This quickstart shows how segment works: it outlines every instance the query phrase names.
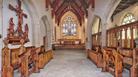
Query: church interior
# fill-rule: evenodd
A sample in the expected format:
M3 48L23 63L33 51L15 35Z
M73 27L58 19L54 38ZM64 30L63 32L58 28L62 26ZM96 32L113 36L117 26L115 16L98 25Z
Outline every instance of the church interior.
M138 77L138 0L0 0L0 77Z

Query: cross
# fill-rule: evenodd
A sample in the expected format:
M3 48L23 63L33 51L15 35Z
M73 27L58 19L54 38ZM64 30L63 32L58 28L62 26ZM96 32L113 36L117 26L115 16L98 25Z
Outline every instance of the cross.
M22 33L22 27L23 21L23 17L27 18L27 16L24 12L23 14L23 10L21 8L21 0L18 0L18 5L15 7L10 4L9 5L9 9L12 9L10 10L15 11L18 17L18 26L17 30L20 34L20 30Z

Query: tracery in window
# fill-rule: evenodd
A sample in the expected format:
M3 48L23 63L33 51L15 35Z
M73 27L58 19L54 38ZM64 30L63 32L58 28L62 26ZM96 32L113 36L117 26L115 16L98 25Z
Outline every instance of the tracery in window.
M123 19L122 24L123 25L134 22L135 21L136 21L134 16L132 15L134 14L129 13L125 15Z
M76 23L71 16L70 16L66 17L66 19L64 21L62 31L65 36L75 36L77 33L77 24Z

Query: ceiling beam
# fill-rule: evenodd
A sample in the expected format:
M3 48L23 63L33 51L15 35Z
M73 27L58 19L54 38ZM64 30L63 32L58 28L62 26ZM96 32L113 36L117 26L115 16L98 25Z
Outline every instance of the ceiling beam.
M93 1L95 0L54 0L54 1L51 2L52 7L51 5L52 9L53 8L52 12L52 16L55 16L56 21L59 23L61 18L66 12L71 11L75 14L80 22L81 23L84 19L85 14L87 17L88 12L87 9L89 6L89 1L90 1L90 4L93 3L92 6L94 4Z

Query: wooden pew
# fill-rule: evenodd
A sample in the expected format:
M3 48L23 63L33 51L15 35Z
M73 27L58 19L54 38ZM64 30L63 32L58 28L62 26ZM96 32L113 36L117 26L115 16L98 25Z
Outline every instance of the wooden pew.
M10 49L11 55L10 53L11 59L11 64L14 69L14 70L18 68L19 68L19 54L20 48L16 48L14 49Z
M47 60L47 58L44 58L45 50L44 46L41 46L41 52L39 54L39 63L38 67L39 69L43 69L45 65L44 60Z
M4 40L5 47L2 49L2 77L13 77L13 67L11 65L11 55L10 57L11 54L10 49L8 47L8 43L9 41L8 40Z
M133 64L131 68L131 77L138 77L138 48L137 48L133 50Z
M35 63L36 65L35 58L36 56L35 55L37 54L35 50L33 49L36 47L32 46L28 47L24 47L22 44L20 48L12 49L11 50L12 55L11 53L11 55L12 59L11 57L12 63L12 67L15 69L13 70L20 69L19 72L20 70L21 76L22 76L26 77L30 75L31 73L36 71L36 68ZM32 64L34 64L34 66L30 66L33 68L31 68L28 66Z
M21 74L21 77L29 77L30 74L35 72L39 72L40 71L39 69L44 67L53 57L53 53L52 50L46 51L45 50L44 46L38 47L37 48L33 46L27 47L24 46L24 40L21 40L21 46L19 48L9 49L8 46L8 40L5 40L4 42L5 46L2 50L2 77L13 77L14 75L14 70L18 69Z
M101 48L101 32L99 32L92 35L92 49L90 50L88 50L88 58L89 58L98 66L96 67L102 68L103 64L103 54Z
M27 70L23 72L25 72L24 76L25 74L29 76L30 74L35 72L39 72L38 63L38 53L40 52L40 48L38 47L39 48L35 48L33 45L32 47L28 47L26 48L27 52L21 55L21 62L22 60L21 65L21 69L25 69Z
M94 62L97 66L99 68L101 68L103 65L103 56L101 50L101 48L100 47L96 47L91 50L87 50L88 54L88 58Z
M98 57L97 67L102 68L103 66L103 55L101 47L97 47L99 48L96 50L98 50L98 54L97 59Z
M135 22L128 24L123 25L109 29L108 31L107 29L107 47L114 47L118 48L116 47L127 48L132 48L133 49L135 44L134 40L135 40L134 36L136 36L136 31L138 31L138 21L135 21Z
M103 58L104 62L103 67L103 71L105 71L109 72L115 76L113 77L122 77L123 68L122 57L119 53L119 51L118 53L115 49L109 48L104 48L103 51Z
M44 47L45 46L41 46L41 52L39 54L39 68L42 69L43 69L46 64L53 58L53 51L51 50L46 51Z
M6 40L5 46L2 51L3 56L2 57L3 60L2 61L3 65L2 63L2 77L13 77L14 73L13 74L14 70L19 69L20 72L22 77L28 77L29 75L29 66L28 68L29 62L31 62L33 61L30 61L30 57L32 49L33 48L35 47L27 47L29 48L24 47L24 43L22 42L21 41L21 46L19 48L9 49L8 46L8 40Z
M8 46L9 40L5 39L4 42L5 40L4 44L5 42L5 46L2 51L3 56L2 57L3 61L1 62L3 62L2 67L2 76L5 77L13 77L13 74L15 73L13 73L15 69L19 69L20 67L20 61L19 63L20 59L19 54L20 56L23 52L24 54L25 49L23 45L23 41L22 43L20 47L20 48L13 49L9 49ZM6 68L8 67L9 67L9 68ZM10 72L9 69L10 68Z
M46 51L44 47L45 46L41 46L41 52L39 54L39 59L38 63L39 61L38 67L39 69L43 69L46 64L53 58L53 51L51 50Z
M106 35L107 39L107 47L113 47L117 49L118 47L121 49L118 49L119 53L119 54L123 56L123 61L122 59L123 63L123 68L126 68L130 70L130 76L133 77L134 77L134 75L132 76L133 73L135 73L131 70L134 64L133 62L135 62L134 55L135 52L134 51L135 46L136 34L138 31L138 21L137 21L127 24L112 28L108 30L107 31L107 37Z
M92 49L93 47L97 47L101 46L101 32L99 32L92 35Z
M138 77L138 74L135 72L138 72L137 70L138 64L137 66L138 62L138 49L137 48L135 49L119 49L120 54L123 56L123 62L124 68L127 68L130 72L130 76L133 77Z
M46 52L44 48L44 46L40 46L42 47L34 48L32 46L32 50L29 46L30 50L27 51L29 52L22 54L21 60L22 62L21 63L21 68L22 70L20 71L24 72L22 74L26 77L27 76L28 77L31 73L36 72L40 72L40 69L43 69L46 64L53 58L52 50ZM31 65L31 68L28 66ZM23 59L25 61L22 61Z
M21 77L29 77L30 72L29 71L29 60L30 52L26 52L28 53L24 53L20 55L20 61L19 59L20 65L20 69Z
M32 63L37 64L33 62L35 62L35 60L34 56L36 51L34 51L34 46L26 47L25 47L23 42L21 42L21 46L20 47L15 49L11 49L11 53L13 53L11 55L12 59L11 57L12 63L12 68L13 66L14 70L19 69L20 73L21 73L21 77L28 77L31 73L35 71L35 64L32 69L31 67L30 69L29 65Z

